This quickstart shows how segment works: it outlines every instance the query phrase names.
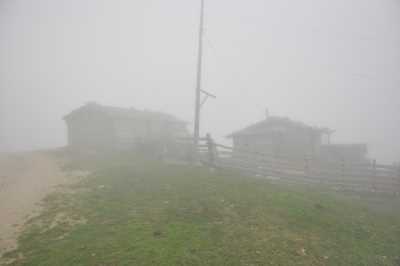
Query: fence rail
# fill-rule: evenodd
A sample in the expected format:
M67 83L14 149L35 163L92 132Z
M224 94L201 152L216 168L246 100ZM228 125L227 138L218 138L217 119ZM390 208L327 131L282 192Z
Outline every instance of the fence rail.
M207 137L201 138L198 145L195 149L199 160L206 164L216 167L235 170L264 177L281 182L290 183L315 184L327 185L336 188L345 190L378 192L400 194L400 167L389 165L378 164L374 161L370 163L358 163L342 161L324 161L317 157L305 156L302 158L292 158L261 152L240 148L236 148L214 142L212 138L208 135Z

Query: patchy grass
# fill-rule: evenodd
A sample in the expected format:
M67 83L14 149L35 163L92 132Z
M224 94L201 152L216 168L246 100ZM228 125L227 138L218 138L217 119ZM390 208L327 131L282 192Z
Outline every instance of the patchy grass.
M175 166L129 157L119 156L87 163L94 174L73 188L75 193L56 194L47 198L45 211L39 216L30 221L19 241L19 249L6 256L19 259L12 265L238 265L393 265L400 266L400 217L395 215L378 214L360 206L303 188L290 188L273 185L264 180L242 177L234 173L222 172L211 172L206 169L187 166ZM67 169L77 167L72 163Z

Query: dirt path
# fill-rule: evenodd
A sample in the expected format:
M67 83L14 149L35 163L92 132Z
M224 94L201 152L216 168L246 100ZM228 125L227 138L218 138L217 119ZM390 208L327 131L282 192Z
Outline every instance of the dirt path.
M16 240L23 224L28 218L33 216L40 211L40 207L39 203L50 193L54 191L60 185L71 183L73 180L60 170L59 164L53 157L44 153L34 152L32 153L7 155L0 155L0 265L1 263L1 255L5 252L14 249L17 243Z

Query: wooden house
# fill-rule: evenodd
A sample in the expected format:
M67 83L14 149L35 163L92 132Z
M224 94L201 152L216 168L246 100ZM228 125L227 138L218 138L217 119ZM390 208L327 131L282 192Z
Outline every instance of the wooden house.
M367 144L330 144L330 138L334 130L326 128L315 127L307 125L301 122L292 120L288 118L275 116L269 116L264 120L259 122L231 134L227 137L233 139L234 151L240 153L241 150L260 152L277 157L281 157L289 159L298 159L308 157L316 158L327 161L343 161L356 163L368 161L367 156L368 151Z
M288 118L275 116L269 116L264 120L228 135L233 141L234 149L238 150L242 149L259 152L268 153L277 157L282 156L292 158L303 157L307 155L312 156L317 154L322 143L322 138L324 134L329 134L333 131L325 128L319 128L310 126L298 121L295 121Z
M133 108L121 108L101 105L96 103L88 103L65 116L64 119L67 125L68 137L68 145L73 148L105 149L112 150L131 149L142 143L166 143L176 138L189 136L186 127L186 122L182 121L171 115L159 112L145 111L140 111Z

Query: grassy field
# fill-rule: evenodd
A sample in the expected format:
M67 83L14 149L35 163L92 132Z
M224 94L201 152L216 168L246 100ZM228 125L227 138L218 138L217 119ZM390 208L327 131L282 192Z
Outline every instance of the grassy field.
M400 265L400 215L376 213L362 206L305 188L290 188L271 184L264 180L243 177L233 173L217 171L213 172L198 167L169 165L153 161L122 156L70 165L68 169L80 167L90 169L93 174L71 189L47 198L43 214L29 222L19 241L19 249L6 255L10 258L20 258L12 265L47 265L51 266L76 265L334 265L396 265Z

